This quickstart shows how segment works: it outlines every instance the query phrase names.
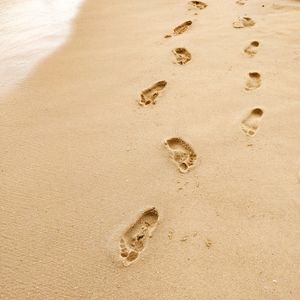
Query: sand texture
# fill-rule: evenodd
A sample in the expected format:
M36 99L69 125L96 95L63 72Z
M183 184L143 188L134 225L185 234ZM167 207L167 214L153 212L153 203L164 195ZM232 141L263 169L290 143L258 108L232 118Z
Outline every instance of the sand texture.
M300 299L300 89L300 1L296 0L233 0L205 1L159 0L145 1L87 0L81 8L69 40L39 65L31 74L0 102L0 218L1 222L0 299L186 299L271 300Z

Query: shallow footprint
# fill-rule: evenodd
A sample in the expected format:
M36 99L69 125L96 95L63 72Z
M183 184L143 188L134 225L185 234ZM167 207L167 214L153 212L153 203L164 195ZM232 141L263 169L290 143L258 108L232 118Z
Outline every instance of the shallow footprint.
M251 57L255 55L257 52L259 46L259 42L257 41L252 41L244 50L244 51L247 55Z
M255 25L255 22L251 19L253 18L247 17L239 17L234 23L233 21L233 26L234 28L238 28L251 27Z
M150 104L156 104L157 97L158 97L167 84L167 82L165 81L159 81L157 82L149 88L148 88L143 91L142 92L140 97L139 104L142 106L146 106Z
M247 1L248 0L237 0L236 3L240 5L245 5Z
M246 82L245 89L246 90L248 91L256 89L260 87L261 85L261 77L260 73L256 72L249 72L248 74L248 78Z
M186 142L182 139L178 137L174 137L174 138L167 139L164 143L166 147L170 154L171 159L176 165L178 169L181 173L186 173L194 166L197 159L197 156L195 152L191 146Z
M246 118L242 121L242 125L241 126L243 131L249 136L253 136L256 134L258 127L259 124L263 115L263 110L260 108L254 108Z
M201 10L207 7L207 4L203 2L199 1L190 1L188 4L196 8Z
M176 48L172 50L172 51L175 57L176 63L181 65L185 64L191 60L191 55L189 51L187 49L183 48Z
M153 231L155 230L158 222L159 215L157 210L154 206L152 208L145 210L137 219L134 223L130 225L128 229L125 231L120 240L120 255L123 261L124 266L127 266L134 262L139 256L140 254L145 248L148 241L152 236Z

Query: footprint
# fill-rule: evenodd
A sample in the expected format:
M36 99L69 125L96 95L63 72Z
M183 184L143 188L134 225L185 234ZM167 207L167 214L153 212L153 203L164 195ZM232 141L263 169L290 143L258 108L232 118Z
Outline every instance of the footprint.
M248 0L237 0L236 3L240 5L245 5L247 1Z
M259 46L259 42L257 41L252 41L244 50L244 51L247 55L251 57L255 55L257 52Z
M175 57L176 63L181 65L185 64L191 60L191 55L189 51L187 49L183 48L176 48L172 50L172 51Z
M148 88L143 91L142 92L140 97L139 104L142 106L146 106L150 104L156 104L157 97L158 97L167 84L167 82L165 81L159 81L157 82L149 88Z
M174 35L178 35L183 33L189 29L192 24L192 21L188 20L190 21L187 21L181 24L173 29L173 33L165 35L164 37L166 38L170 38Z
M261 85L261 77L260 73L256 72L251 72L249 73L248 74L248 78L246 82L245 89L246 90L248 91L256 89L260 87Z
M176 165L178 169L181 173L186 173L194 166L197 159L197 156L195 152L191 146L186 142L180 138L176 137L168 139L164 141L164 143L166 147L170 154L171 159Z
M263 110L260 108L254 108L246 118L242 121L242 125L241 126L243 131L249 136L253 136L255 135L258 128L259 122L260 122L263 115Z
M189 29L192 24L192 21L189 20L174 28L173 31L174 35L178 35L183 33Z
M145 248L148 241L152 236L153 231L155 230L158 222L159 215L157 210L154 206L152 208L145 210L137 219L134 223L130 225L128 229L125 231L120 240L120 255L123 261L124 266L128 266L132 263L138 258L140 254Z
M199 1L190 1L189 4L190 5L196 8L201 10L207 7L207 4L203 2Z
M239 17L234 23L233 21L233 26L234 28L238 28L251 27L255 25L255 22L249 17Z

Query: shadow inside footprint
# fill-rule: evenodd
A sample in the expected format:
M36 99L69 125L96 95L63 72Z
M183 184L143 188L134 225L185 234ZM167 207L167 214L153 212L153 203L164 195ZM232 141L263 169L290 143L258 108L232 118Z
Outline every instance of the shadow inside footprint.
M138 258L140 254L145 248L148 241L152 236L153 231L155 230L158 222L159 215L157 209L153 207L148 209L142 213L132 225L125 231L120 240L120 255L122 259L125 266L128 266Z
M159 81L157 82L149 88L148 88L143 91L142 92L140 97L139 104L142 106L146 106L150 104L156 104L157 98L160 94L167 84L167 82L165 81Z
M255 23L253 19L249 17L239 17L234 23L233 21L233 26L234 28L238 28L251 27L255 25Z
M256 89L260 87L261 85L261 77L260 73L256 72L251 72L249 73L248 74L248 78L246 82L245 89L246 90L248 91Z
M190 5L196 8L201 10L207 7L207 4L203 2L199 1L190 1L189 4Z
M255 55L257 52L259 46L259 42L257 41L252 41L244 50L244 51L247 55L251 57Z
M187 49L183 48L176 48L172 50L172 51L175 57L176 63L181 65L185 64L191 60L191 55L189 51Z
M263 115L263 110L260 108L254 108L249 114L242 122L242 124L241 126L244 133L245 133L249 136L253 136L256 134L258 127L259 124Z
M183 33L189 29L192 24L192 21L188 20L190 21L187 21L174 28L173 31L174 35L178 35Z
M181 173L187 173L195 164L197 157L196 153L190 145L182 139L177 137L173 137L175 138L166 139L164 143L168 151L169 151L171 160L175 163L178 169Z

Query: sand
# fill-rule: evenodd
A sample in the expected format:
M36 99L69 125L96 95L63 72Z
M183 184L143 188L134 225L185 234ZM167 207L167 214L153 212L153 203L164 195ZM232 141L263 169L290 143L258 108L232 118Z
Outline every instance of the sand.
M1 0L0 3L0 96L0 103L4 96L28 75L36 65L42 61L57 48L63 44L69 35L72 28L72 21L78 12L79 7L83 0L70 0L66 1L56 0Z
M299 0L238 1L207 1L204 9L191 8L186 1L173 0L131 1L98 1L86 0L75 22L73 33L65 44L45 60L7 96L0 100L0 160L1 242L0 299L300 299L299 279L300 249L299 227L300 113L299 78L300 71ZM185 28L178 26L188 21L193 22ZM141 102L141 92L146 100Z

